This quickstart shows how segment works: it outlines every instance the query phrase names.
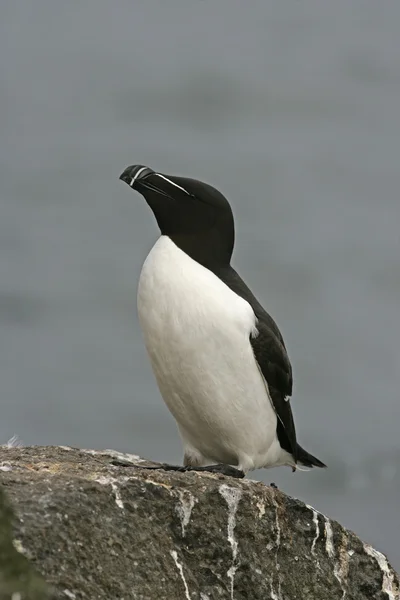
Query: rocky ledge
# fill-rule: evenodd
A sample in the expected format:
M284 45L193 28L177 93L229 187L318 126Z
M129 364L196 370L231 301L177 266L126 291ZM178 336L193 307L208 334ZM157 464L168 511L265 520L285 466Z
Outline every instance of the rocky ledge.
M109 451L80 450L67 447L0 447L0 599L25 600L65 599L144 600L170 599L175 600L399 600L399 579L384 555L363 542L353 533L314 509L262 483L210 474L168 472L144 468L155 465L135 456ZM9 502L15 515L12 520Z

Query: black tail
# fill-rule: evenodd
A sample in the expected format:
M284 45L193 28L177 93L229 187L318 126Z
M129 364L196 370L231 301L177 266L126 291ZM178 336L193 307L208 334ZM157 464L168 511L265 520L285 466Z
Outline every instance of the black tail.
M297 461L302 465L309 467L313 467L326 468L326 465L315 457L306 451L298 444L297 447Z

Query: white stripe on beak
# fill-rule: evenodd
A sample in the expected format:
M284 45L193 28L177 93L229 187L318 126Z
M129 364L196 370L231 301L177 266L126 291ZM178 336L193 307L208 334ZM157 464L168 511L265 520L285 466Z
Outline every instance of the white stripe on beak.
M176 187L188 195L191 196L191 194L186 190L177 184L170 180L164 176L158 173L153 173L163 179L172 185Z
M134 183L138 178L143 171L147 169L147 167L141 167L143 168L139 169L135 176L131 179L131 181L130 186L133 187Z

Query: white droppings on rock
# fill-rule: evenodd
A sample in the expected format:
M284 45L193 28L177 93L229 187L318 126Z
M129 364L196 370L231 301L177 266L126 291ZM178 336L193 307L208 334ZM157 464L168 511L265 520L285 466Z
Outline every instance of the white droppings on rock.
M365 553L367 554L376 560L382 572L383 577L382 584L382 591L388 596L389 600L400 600L400 593L397 587L394 582L394 573L390 568L387 561L386 557L380 552L376 550L368 544L363 543Z
M28 556L29 553L28 552L23 545L20 539L13 539L13 545L17 552L24 555L24 556Z
M276 538L275 543L277 551L277 553L280 547L281 535L281 530L279 520L279 514L278 512L279 506L275 498L273 496L272 501L275 508L275 526Z
M72 451L73 449L72 447L68 446L60 445L62 446L57 446L60 448L66 451Z
M185 537L186 532L186 528L190 521L192 511L194 507L198 500L187 490L178 490L179 496L179 503L176 508L178 514L181 522L182 533L182 537Z
M344 600L347 594L346 590L348 583L348 577L350 556L347 551L348 539L347 535L343 532L341 544L339 550L339 557L337 561L335 561L334 568L334 575L338 581L341 587L342 591L342 600Z
M242 491L238 488L230 487L226 484L220 485L219 492L225 500L228 506L228 523L227 530L228 540L232 549L232 562L231 566L227 572L228 577L231 583L231 600L234 600L234 580L237 568L238 543L235 537L234 531L236 524L236 514L241 496L242 496Z
M339 550L339 556L338 560L335 560L335 549L333 541L333 532L331 523L328 517L325 516L325 537L326 541L325 546L328 557L334 561L334 575L339 583L342 590L342 600L344 600L347 594L346 589L349 564L349 556L347 552L347 536L343 535L342 540L342 544Z
M117 480L111 477L102 476L94 481L102 485L110 485L113 491L115 497L115 501L118 507L122 510L124 509L124 504L123 504L121 496L120 491L117 485Z
M276 593L274 589L273 584L272 577L270 580L270 596L271 600L281 600L279 596Z
M183 582L185 591L185 595L187 600L191 600L188 586L184 575L183 568L182 564L179 561L177 552L173 549L170 553L175 562L177 568L179 572Z
M123 510L124 509L124 505L122 501L121 495L116 483L115 482L111 482L111 486L113 490L115 496L115 500L118 507Z
M149 479L142 480L139 478L134 478L137 479L143 483L149 484L154 486L157 487L165 489L166 489L171 495L173 486L171 485Z
M137 455L126 453L119 452L111 449L101 450L85 449L81 449L80 451L93 456L109 456L116 459L121 461L130 463L135 464L141 463L146 461Z
M259 500L256 505L258 509L259 513L258 515L259 519L263 519L262 518L265 514L266 510L265 507L265 503L260 500Z
M63 592L63 594L72 600L75 600L76 598L76 594L73 592L67 589L64 589Z
M329 518L325 517L325 548L329 558L334 558L335 552L333 542L333 532L331 524Z
M308 505L306 505L308 509L312 512L313 516L313 522L315 529L315 536L313 539L311 547L311 554L315 556L315 550L316 544L319 538L320 533L318 515L319 514L317 510L315 510L312 506ZM319 562L318 565L319 567Z
M279 506L274 495L273 495L272 500L275 510L275 532L276 536L275 543L275 564L278 577L278 588L277 592L274 588L273 577L271 576L270 582L271 592L271 596L272 600L282 600L281 582L280 573L280 566L278 558L278 553L280 548L281 540L281 529L279 519Z
M118 459L123 460L134 463L142 463L147 461L143 460L140 456L129 453L124 453L111 449L107 449L103 451L103 454L109 455L113 457Z

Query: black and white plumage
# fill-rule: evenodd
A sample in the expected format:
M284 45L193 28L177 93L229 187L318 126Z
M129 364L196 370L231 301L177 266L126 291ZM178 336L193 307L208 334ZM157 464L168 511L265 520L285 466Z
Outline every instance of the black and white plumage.
M146 346L162 397L176 420L184 444L184 465L189 468L203 468L212 463L234 466L245 473L256 468L286 465L296 469L296 465L324 467L323 463L303 449L297 442L290 402L292 391L292 370L283 339L277 326L230 264L234 243L234 222L231 207L225 197L213 187L193 179L164 175L142 165L134 165L126 169L119 178L143 195L155 216L162 234L146 258L140 277L138 292L138 314Z

